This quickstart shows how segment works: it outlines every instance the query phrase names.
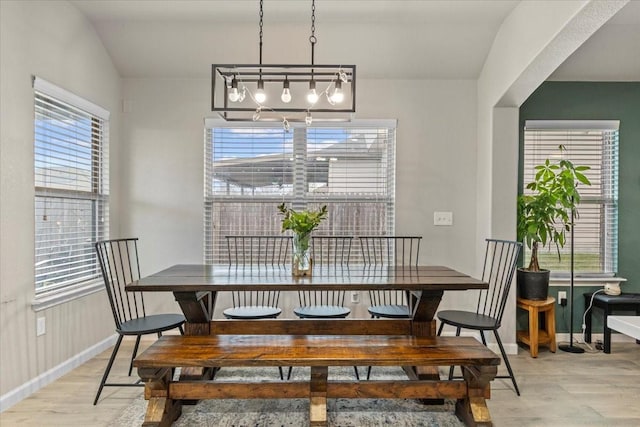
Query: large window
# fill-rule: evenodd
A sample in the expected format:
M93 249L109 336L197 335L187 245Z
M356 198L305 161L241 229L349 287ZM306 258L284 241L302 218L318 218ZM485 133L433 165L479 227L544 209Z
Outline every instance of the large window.
M35 285L37 293L84 283L99 276L99 270L93 245L95 241L106 238L108 234L108 123L109 113L98 107L39 78L35 78L34 162L35 194Z
M315 233L319 235L373 235L394 234L395 189L395 121L357 122L329 127L292 127L287 133L280 124L244 126L207 120L205 144L205 193L204 197L205 263L227 262L226 235L277 235L281 233L281 218L277 210L278 204L285 202L297 209L316 209L324 204L328 205L329 215ZM351 255L358 257L359 251L354 250Z
M524 155L524 170L523 181L525 185L533 180L534 168L548 158L553 159L562 156L577 165L583 165L591 167L585 174L591 182L591 186L579 184L578 189L581 196L581 202L577 208L578 216L575 221L574 232L574 270L576 274L584 276L595 275L613 276L617 271L618 231L618 121L527 121L525 126ZM567 234L567 243L561 251L560 262L554 246L551 250L543 249L540 254L540 264L557 274L562 275L570 273L571 243ZM562 144L565 149L561 152L559 148Z

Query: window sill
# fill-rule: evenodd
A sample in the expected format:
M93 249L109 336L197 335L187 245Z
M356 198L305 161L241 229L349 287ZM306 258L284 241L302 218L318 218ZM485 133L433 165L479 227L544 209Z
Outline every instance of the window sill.
M32 302L31 306L34 312L37 312L48 309L97 292L104 290L104 284L102 280L93 280L75 286L62 289L54 290L37 295Z
M599 286L603 285L607 283L614 283L619 284L622 282L626 282L627 278L615 277L609 277L604 276L600 277L574 277L574 286L590 287ZM570 277L550 277L550 287L559 286L568 286L570 283Z

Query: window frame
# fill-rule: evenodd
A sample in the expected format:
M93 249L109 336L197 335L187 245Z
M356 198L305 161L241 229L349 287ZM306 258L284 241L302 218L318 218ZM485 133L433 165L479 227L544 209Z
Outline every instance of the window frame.
M528 191L525 187L531 180L531 166L539 164L541 159L552 157L557 154L543 149L531 148L534 139L554 138L553 143L547 142L548 146L566 146L562 157L571 161L576 165L582 165L600 159L597 180L591 175L592 185L596 185L599 190L598 194L594 196L592 186L579 188L581 200L577 208L576 230L580 230L581 223L580 212L585 216L592 215L596 212L600 215L597 231L589 237L589 230L576 233L576 239L587 239L597 234L599 261L599 271L590 271L574 266L574 277L586 279L605 279L617 276L619 207L618 197L619 191L619 120L526 120L523 132L523 147L521 176L523 181L520 193ZM550 269L553 280L564 280L571 276L571 269L561 270L556 267ZM598 154L592 154L587 144L598 137L589 136L589 132L601 132ZM559 250L564 254L561 264L569 263L567 256L571 251L570 235L568 232L566 245ZM530 249L525 245L523 253L525 261L530 255ZM555 247L548 252L557 259ZM576 241L576 247L589 247ZM584 219L583 226L590 226L588 219ZM593 167L586 175L595 173ZM528 161L528 155L537 157ZM572 142L576 148L572 151ZM589 206L592 210L586 211Z
M109 234L109 135L110 113L105 109L41 78L33 76L34 102L33 146L34 150L34 209L35 221L34 226L38 224L37 218L43 213L37 211L48 197L50 206L53 202L63 206L62 216L67 214L68 203L80 205L84 201L92 205L89 214L83 213L83 218L90 218L90 223L85 232L91 235L90 249L86 248L78 255L72 254L80 257L80 277L65 283L60 273L64 269L52 270L56 283L46 286L39 286L38 273L38 265L48 261L44 259L38 262L38 239L48 235L47 231L40 234L38 227L34 227L34 286L35 298L31 306L36 312L64 302L102 290L103 286L100 271L92 245L95 241L107 238ZM76 120L87 120L85 131L89 136L89 145L83 148L89 152L84 160L85 165L90 165L87 174L89 180L82 187L81 180L82 176L72 169L76 166L72 163L69 171L64 171L64 163L73 161L61 156L56 159L54 155L45 156L41 152L52 151L61 147L60 143L55 144L48 140L48 136L39 136L43 125L38 118L42 116L53 116L62 112L62 118L72 117L73 130L79 129ZM73 178L69 183L53 182L51 186L43 185L42 172L45 167L58 167L63 172L58 172L61 176ZM77 143L61 140L68 146L71 153L82 152L82 142ZM59 131L59 126L52 128L53 133ZM94 262L85 260L92 257Z
M328 194L313 194L306 181L307 171L305 164L308 160L297 162L295 160L290 172L295 176L305 175L304 182L293 183L289 194L254 195L242 197L231 195L225 196L212 193L211 188L212 176L213 141L210 134L219 128L262 128L283 130L282 123L246 123L228 122L218 119L205 118L204 137L205 165L204 169L203 246L204 244L203 257L205 263L225 262L221 254L215 255L211 253L222 249L214 249L214 228L213 207L216 202L224 202L273 203L274 207L278 204L284 202L290 205L295 209L316 208L323 204L344 203L346 199L346 193ZM304 152L294 151L301 148L296 142L291 142L294 152L291 153L292 159L298 158L301 153L306 159L311 150L306 144L310 141L317 141L314 136L309 135L309 129L313 130L326 128L351 130L366 129L383 129L389 132L389 146L384 148L389 157L385 168L387 174L384 182L386 192L386 196L348 195L349 202L357 201L384 204L385 215L384 234L394 235L395 219L395 155L397 120L387 119L379 120L354 120L350 122L328 123L316 123L308 127L303 123L292 123L290 131L292 140L298 132L305 131ZM274 215L277 227L272 226L269 228L277 231L272 234L280 234L280 218ZM318 229L315 233L329 235L325 229ZM352 249L352 258L357 251L355 245ZM355 236L358 234L350 231L349 235ZM253 234L250 231L244 234Z

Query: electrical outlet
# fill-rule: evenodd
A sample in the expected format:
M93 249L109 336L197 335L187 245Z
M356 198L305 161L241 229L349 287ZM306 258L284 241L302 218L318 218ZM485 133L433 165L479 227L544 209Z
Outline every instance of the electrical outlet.
M44 335L46 332L46 318L44 317L38 317L37 320L37 328L36 335L39 336Z
M562 306L566 306L567 302L567 295L566 291L559 291L558 294L558 304Z
M353 291L351 294L351 303L356 304L358 304L360 300L360 296L358 291Z
M434 225L439 226L451 226L453 222L453 216L452 212L434 212Z

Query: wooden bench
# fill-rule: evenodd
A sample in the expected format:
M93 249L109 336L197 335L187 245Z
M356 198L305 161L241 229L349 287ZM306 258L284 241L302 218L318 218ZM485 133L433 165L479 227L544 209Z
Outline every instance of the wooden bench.
M457 399L456 414L466 425L492 425L485 399L490 398L490 381L495 378L500 360L498 356L471 337L358 336L337 335L217 335L213 336L163 336L135 359L134 365L145 384L145 397L149 402L143 426L168 426L181 415L181 400L235 398L308 398L310 402L310 426L327 426L327 398L441 398ZM172 380L172 368L183 367L215 368L220 367L260 367L265 366L307 366L311 368L310 381L227 382L181 379L177 381ZM397 381L328 381L328 366L357 366L404 366L409 379ZM420 380L411 367L463 366L464 380Z

